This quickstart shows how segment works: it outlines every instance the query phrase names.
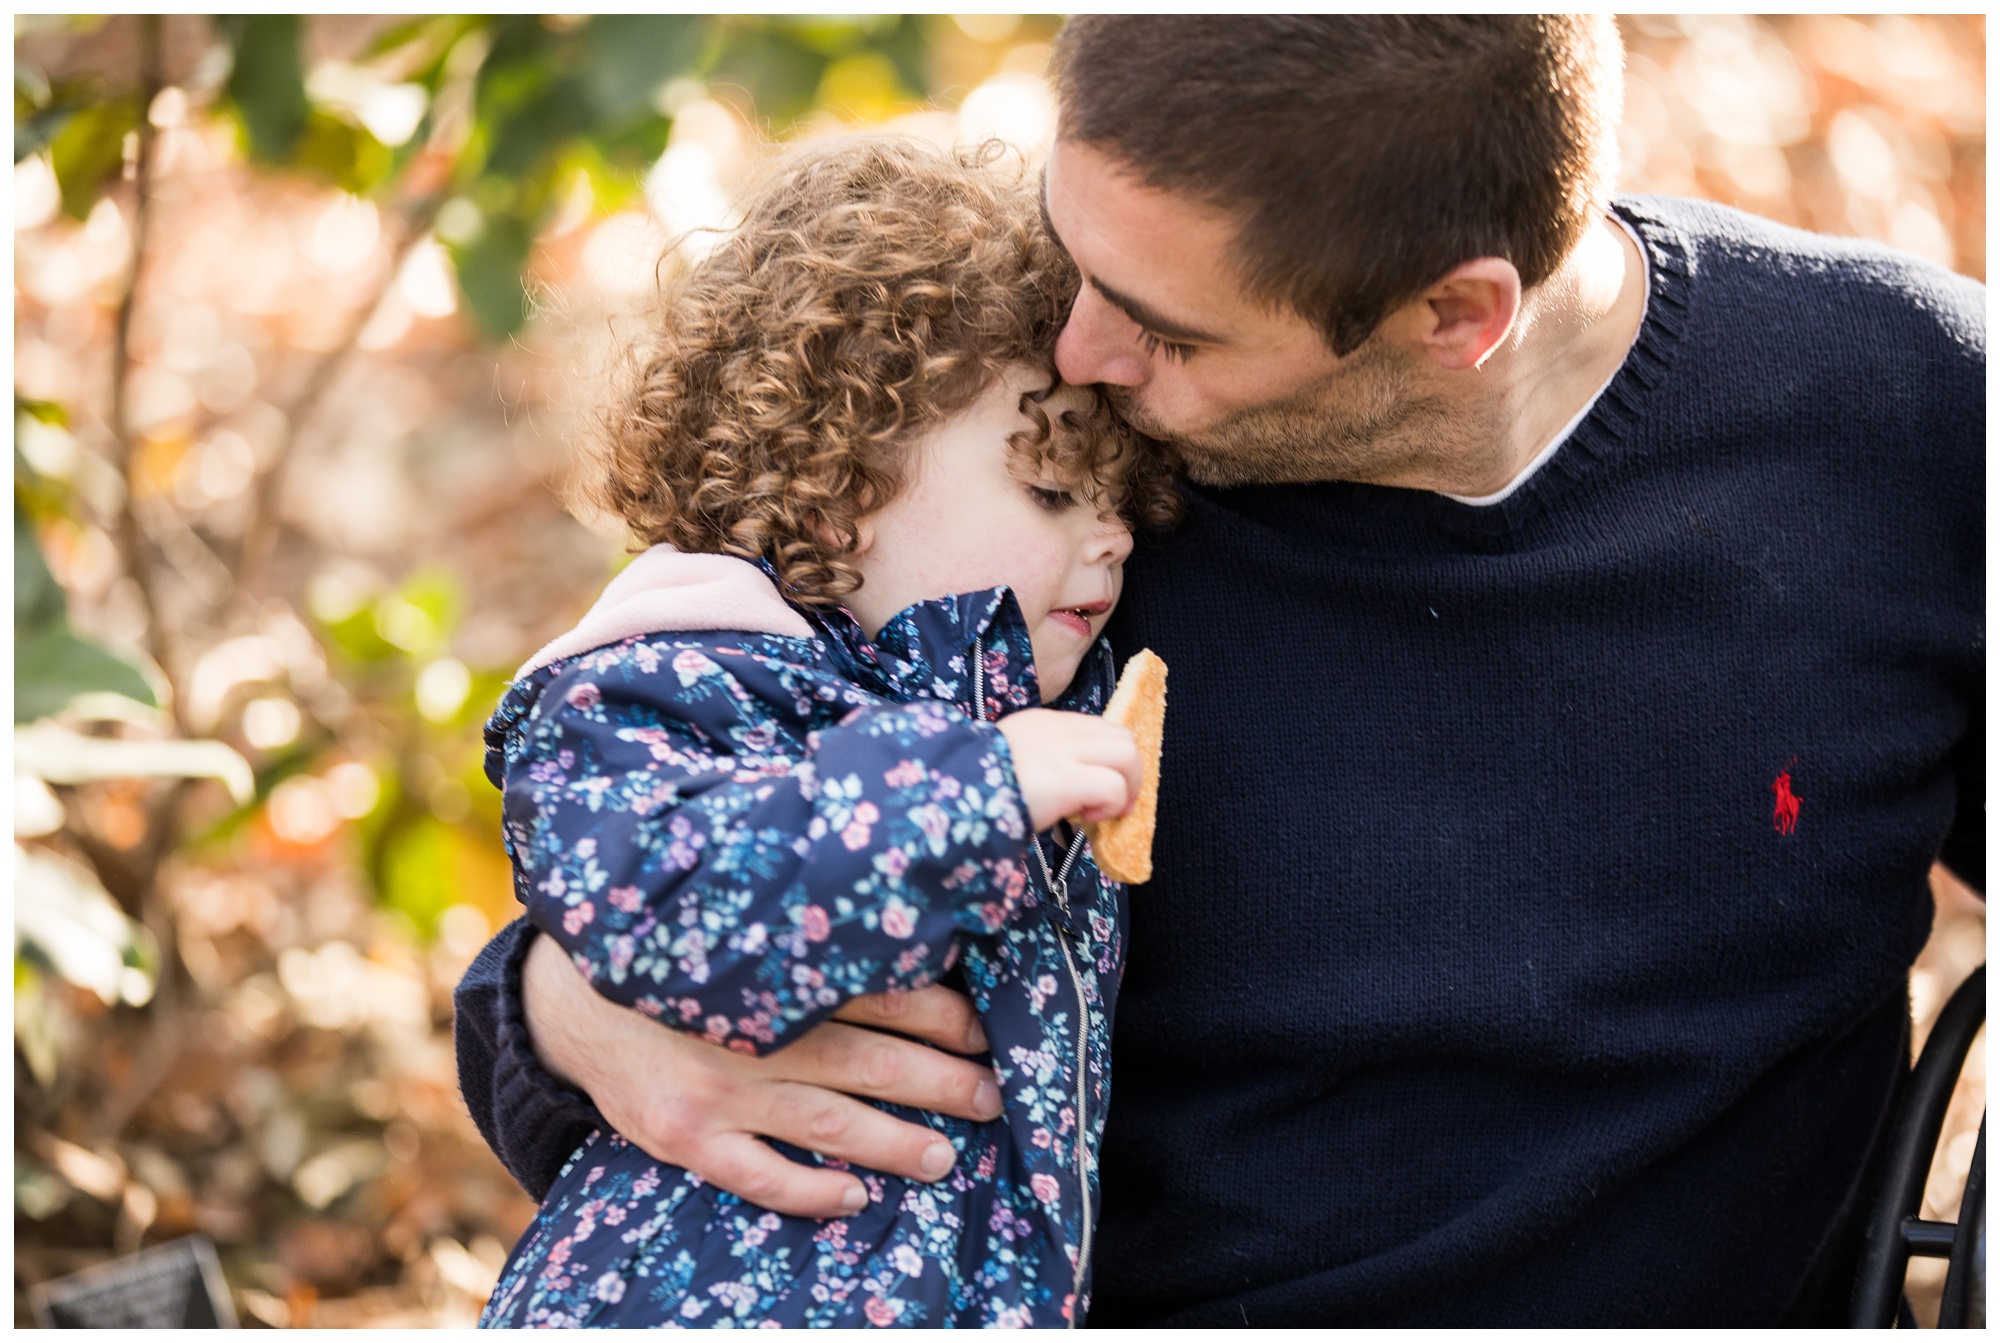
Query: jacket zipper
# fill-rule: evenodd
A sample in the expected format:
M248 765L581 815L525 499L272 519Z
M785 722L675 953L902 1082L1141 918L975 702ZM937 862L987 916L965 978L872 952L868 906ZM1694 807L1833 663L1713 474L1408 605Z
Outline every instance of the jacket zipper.
M1077 998L1076 1100L1077 1146L1081 1227L1079 1250L1073 1285L1070 1328L1079 1327L1084 1280L1088 1269L1093 1229L1088 1180L1087 1107L1088 1012L1084 989L1069 944L1069 928L1059 927L1056 939ZM1038 837L1034 841L1034 850L1046 884L1062 912L1065 926L1071 919L1066 887L1070 871L1086 836L1078 830L1056 874L1051 874Z
M1082 980L1069 945L1070 908L1067 897L1067 882L1085 840L1084 831L1077 830L1057 870L1052 874L1038 836L1031 836L1032 847L1045 884L1064 917L1055 935L1077 1002L1076 1101L1076 1152L1081 1229L1068 1328L1080 1327L1082 1291L1090 1260L1093 1225L1088 1182L1087 1103L1088 1011ZM988 722L984 691L983 638L975 638L973 647L972 698L974 717Z

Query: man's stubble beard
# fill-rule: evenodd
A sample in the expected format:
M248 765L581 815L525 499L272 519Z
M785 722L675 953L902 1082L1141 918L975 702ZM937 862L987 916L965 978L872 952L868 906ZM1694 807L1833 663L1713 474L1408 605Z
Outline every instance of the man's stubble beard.
M1342 481L1373 483L1405 479L1426 468L1444 468L1458 456L1455 441L1465 433L1442 400L1419 392L1410 366L1380 339L1371 338L1323 379L1280 401L1235 411L1200 429L1176 432L1154 420L1127 387L1105 387L1106 394L1120 414L1143 433L1175 444L1193 483L1213 487Z

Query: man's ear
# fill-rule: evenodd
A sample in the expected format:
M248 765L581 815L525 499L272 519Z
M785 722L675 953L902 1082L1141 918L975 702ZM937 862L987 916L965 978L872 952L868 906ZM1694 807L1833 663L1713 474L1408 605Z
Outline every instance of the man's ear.
M1522 291L1519 273L1510 261L1487 256L1460 265L1423 293L1417 302L1421 310L1419 340L1432 360L1442 367L1453 370L1478 368L1506 338L1519 313Z

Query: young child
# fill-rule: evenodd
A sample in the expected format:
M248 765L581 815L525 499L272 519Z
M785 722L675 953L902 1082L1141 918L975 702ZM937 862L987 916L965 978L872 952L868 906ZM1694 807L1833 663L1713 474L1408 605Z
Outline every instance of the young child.
M883 1105L948 1137L959 1157L944 1181L926 1185L859 1169L867 1200L848 1217L824 1222L769 1213L600 1131L573 1155L509 1262L481 1320L485 1326L1076 1325L1085 1310L1125 890L1098 874L1083 836L1059 822L1122 814L1137 788L1137 752L1127 731L1097 718L1116 676L1101 631L1118 596L1133 521L1170 522L1176 502L1166 465L1089 394L1058 385L1050 354L1077 282L1025 189L972 164L907 145L862 140L795 158L751 205L741 228L676 286L632 392L614 414L599 497L649 543L584 620L524 667L488 727L489 774L504 791L507 843L527 913L606 997L721 1045L758 1054L782 1048L853 997L955 978L978 1008L1005 1103L1001 1118L981 1123ZM793 1160L839 1165L779 1143Z

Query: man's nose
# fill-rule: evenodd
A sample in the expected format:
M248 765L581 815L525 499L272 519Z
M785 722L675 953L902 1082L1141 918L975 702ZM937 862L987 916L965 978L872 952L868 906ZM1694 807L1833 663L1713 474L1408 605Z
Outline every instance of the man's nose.
M1055 353L1057 368L1065 381L1074 385L1097 383L1136 387L1146 382L1150 372L1149 362L1138 340L1139 329L1127 316L1109 304L1087 284L1080 291L1057 342Z

